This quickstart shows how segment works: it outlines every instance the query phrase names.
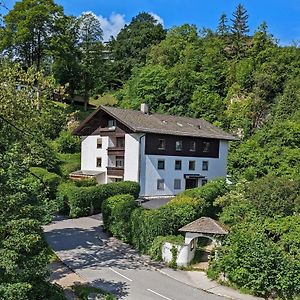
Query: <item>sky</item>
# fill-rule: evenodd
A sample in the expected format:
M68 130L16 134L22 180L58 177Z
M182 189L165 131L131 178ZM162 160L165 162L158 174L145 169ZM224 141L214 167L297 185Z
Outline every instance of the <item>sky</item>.
M104 40L106 40L112 35L116 35L124 25L140 12L147 12L151 13L167 28L184 24L195 24L199 29L203 27L216 29L220 15L225 12L230 19L236 7L240 2L247 9L249 16L249 25L252 33L263 21L266 21L269 27L269 31L277 38L282 45L288 45L295 41L300 41L300 0L55 0L56 3L64 7L65 13L77 16L86 11L91 11L99 17L104 31ZM11 9L16 1L12 0L3 0L7 7Z

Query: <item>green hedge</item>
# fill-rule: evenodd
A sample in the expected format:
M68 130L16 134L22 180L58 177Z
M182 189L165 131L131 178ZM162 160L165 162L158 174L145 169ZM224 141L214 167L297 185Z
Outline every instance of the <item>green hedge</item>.
M128 242L131 240L130 229L130 219L132 211L137 208L137 204L134 197L128 194L123 195L117 195L109 198L103 201L102 206L102 211L104 226L104 228L110 232L116 237L121 239L126 242Z
M58 175L54 173L50 172L43 168L37 167L32 167L31 169L30 167L30 172L36 176L41 179L41 180L44 184L48 190L49 198L54 199L55 197L58 186L59 185L61 181L61 177Z
M95 213L101 212L101 206L103 201L108 198L115 195L122 194L131 194L134 198L138 198L140 188L138 183L134 182L124 181L126 182L119 182L100 185L87 187L78 187L73 183L63 184L58 190L57 200L61 208L65 209L67 205L69 208L69 216L73 218L85 216Z
M158 236L172 235L177 233L178 229L199 217L197 213L198 209L202 204L201 200L191 198L186 196L178 196L167 204L156 210L145 210L140 208L134 211L133 212L130 220L131 224L131 233L132 237L131 242L134 246L142 252L147 253L153 240Z
M97 184L97 182L95 178L87 178L83 179L74 181L74 184L78 187L83 187L96 186Z

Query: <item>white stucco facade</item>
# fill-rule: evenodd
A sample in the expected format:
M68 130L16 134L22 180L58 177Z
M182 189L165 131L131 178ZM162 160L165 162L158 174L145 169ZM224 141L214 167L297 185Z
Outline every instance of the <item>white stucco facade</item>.
M216 177L226 177L227 173L227 165L228 141L220 140L219 153L219 158L201 157L194 157L159 155L145 155L145 134L141 133L126 133L124 138L125 140L123 153L124 159L124 169L123 176L116 176L108 175L107 167L116 167L117 155L109 154L108 148L117 147L116 143L116 139L106 136L94 135L82 137L81 154L81 170L88 171L96 171L103 172L97 178L98 183L103 184L117 180L122 180L135 181L140 183L141 188L140 197L163 196L173 196L185 190L186 186L186 175L199 176L197 184L200 187L204 181L208 181ZM164 160L164 169L158 169L158 160ZM175 161L181 161L181 169L176 171L175 167ZM189 161L195 161L195 169L190 171L189 167ZM158 180L164 180L163 188L158 188ZM208 166L208 170L203 170L203 161L207 162ZM102 148L97 147L97 142L100 138L102 143ZM97 158L101 158L101 167L97 165ZM177 180L177 185L175 189L174 180Z
M198 178L198 186L202 186L202 180L210 180L216 177L226 177L227 173L227 165L228 145L228 141L220 141L219 154L219 158L195 157L173 156L147 155L144 154L144 144L142 140L141 149L142 153L140 161L141 161L141 168L140 166L141 173L140 177L141 191L141 196L147 197L148 196L168 196L175 195L185 190L185 180L184 175L187 174L193 175L194 174L200 175L205 178ZM164 180L164 189L158 190L157 187L157 180L162 179ZM158 170L158 160L164 160L165 168L162 170ZM180 180L181 184L180 189L175 189L174 184L174 179ZM177 160L181 161L181 170L175 170L175 161ZM189 161L195 161L195 170L189 170ZM202 170L203 161L208 162L208 170Z

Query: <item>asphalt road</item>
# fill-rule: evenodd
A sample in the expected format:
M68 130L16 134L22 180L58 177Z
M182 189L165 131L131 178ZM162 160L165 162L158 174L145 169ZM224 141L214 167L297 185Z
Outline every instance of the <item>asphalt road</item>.
M44 230L47 241L61 259L73 270L93 285L111 292L116 295L118 299L146 300L151 299L164 300L213 300L226 299L221 297L196 289L162 274L155 269L160 267L151 262L146 258L140 255L134 250L108 236L102 229L100 215L89 217L76 219L58 220L44 227Z

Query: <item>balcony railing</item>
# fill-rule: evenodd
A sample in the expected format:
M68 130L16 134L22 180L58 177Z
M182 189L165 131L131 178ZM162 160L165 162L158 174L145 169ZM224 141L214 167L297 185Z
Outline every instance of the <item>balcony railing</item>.
M108 154L108 155L123 156L124 158L124 153L125 149L124 147L109 147L107 148Z
M109 166L108 168L107 166L107 175L110 176L116 176L121 177L119 176L124 176L124 167L113 167Z

